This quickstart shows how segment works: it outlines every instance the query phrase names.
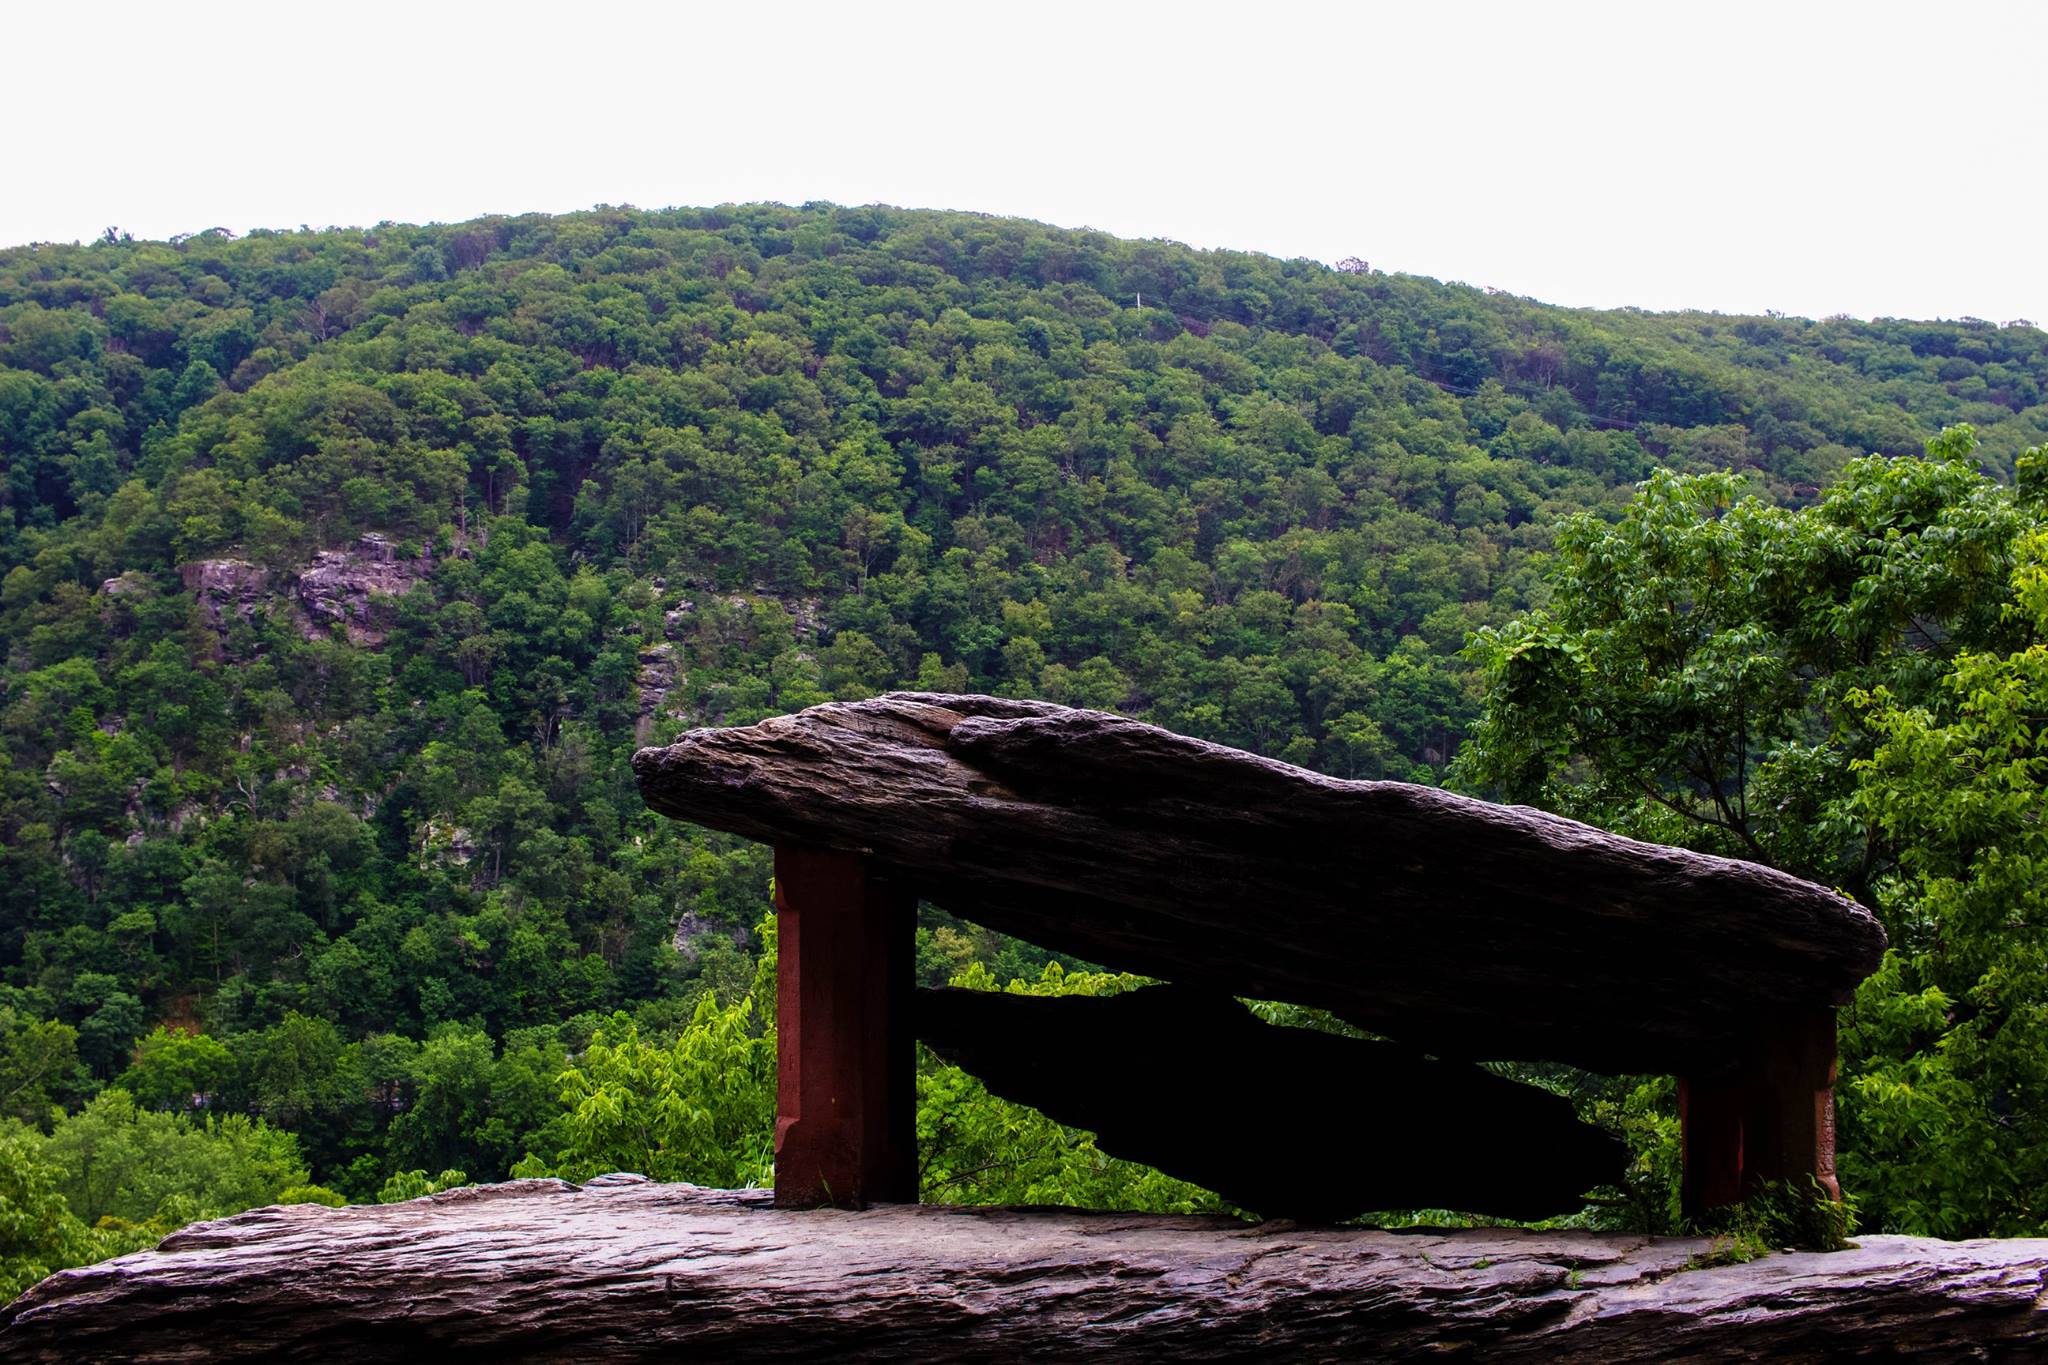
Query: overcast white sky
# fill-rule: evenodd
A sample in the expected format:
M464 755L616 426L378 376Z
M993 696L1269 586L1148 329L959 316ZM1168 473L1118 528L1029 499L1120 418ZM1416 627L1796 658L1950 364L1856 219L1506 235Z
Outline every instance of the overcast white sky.
M811 199L968 209L1285 256L1342 257L1576 305L2048 320L2048 3L1474 4L691 4L228 3L11 6L0 90L0 245L91 237L110 224L150 238L201 228L454 221L489 212Z

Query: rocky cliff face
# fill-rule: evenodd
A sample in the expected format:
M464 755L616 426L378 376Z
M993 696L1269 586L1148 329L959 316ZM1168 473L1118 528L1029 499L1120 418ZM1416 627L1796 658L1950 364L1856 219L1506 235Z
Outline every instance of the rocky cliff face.
M654 579L651 586L664 596L662 639L645 643L638 654L637 691L639 704L637 734L641 743L648 743L660 718L681 717L689 724L704 724L707 718L691 713L683 692L689 677L685 659L688 642L730 638L721 634L760 605L781 610L797 653L808 659L819 641L823 610L821 598L779 593L758 582L747 591L724 591L703 582L685 582L673 586L665 579Z
M217 558L190 562L180 567L180 574L186 591L194 595L209 623L224 636L234 620L251 621L271 600L269 571L248 561L235 558ZM113 579L103 585L102 591L110 596L122 595L121 579Z
M403 557L387 536L368 532L352 546L318 551L309 565L282 576L249 561L229 556L193 561L180 567L184 588L195 596L207 620L225 638L235 620L249 621L275 604L286 608L305 639L325 639L338 628L353 645L374 646L382 643L389 627L389 604L432 573L439 561L431 550ZM118 578L102 586L106 595L117 596L124 590ZM466 552L460 545L452 552L459 556Z
M388 538L372 532L361 537L354 547L319 551L313 563L299 573L294 589L309 639L325 635L339 625L352 644L380 645L385 637L386 621L384 603L401 595L433 572L436 562L431 550L422 550L417 557L402 558Z
M682 680L683 674L675 646L666 642L644 645L638 655L638 671L636 681L639 704L638 713L642 733L651 732L651 721L662 709L663 702Z

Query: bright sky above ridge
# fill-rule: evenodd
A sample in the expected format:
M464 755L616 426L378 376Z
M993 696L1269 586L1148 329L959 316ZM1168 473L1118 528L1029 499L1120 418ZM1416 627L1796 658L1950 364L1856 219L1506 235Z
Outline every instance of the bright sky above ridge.
M493 212L806 199L964 209L1284 256L1363 257L1377 268L1455 279L1569 305L2048 321L2042 53L2048 52L2048 6L2039 3L1390 5L1198 4L547 5L388 3L296 7L229 0L204 9L132 4L21 7L11 15L0 115L11 134L0 182L0 244L91 238L110 224L148 238L201 229L461 220Z

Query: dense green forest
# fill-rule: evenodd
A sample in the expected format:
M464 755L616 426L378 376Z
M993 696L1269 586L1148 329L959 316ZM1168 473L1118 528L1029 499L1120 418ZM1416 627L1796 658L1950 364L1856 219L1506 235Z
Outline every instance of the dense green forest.
M0 1292L196 1218L278 1198L395 1199L449 1182L621 1166L714 1182L762 1177L773 1058L765 851L645 813L625 762L640 743L900 686L982 690L1108 708L1339 775L1460 784L1820 876L1882 909L1899 947L1848 1023L1845 1168L1877 1225L1946 1232L2037 1228L2048 1040L2039 911L2042 552L2028 450L2048 439L2048 336L2030 326L1573 311L1431 280L948 213L755 206L129 241L0 250L0 636ZM1213 1207L1214 1197L1121 1162L926 1058L920 1127L931 1196ZM1129 984L933 913L918 930L922 979L1091 992ZM1636 1135L1652 1220L1671 1158L1657 1085L1615 1082L1588 1103ZM1927 1149L1955 1149L1940 1189Z

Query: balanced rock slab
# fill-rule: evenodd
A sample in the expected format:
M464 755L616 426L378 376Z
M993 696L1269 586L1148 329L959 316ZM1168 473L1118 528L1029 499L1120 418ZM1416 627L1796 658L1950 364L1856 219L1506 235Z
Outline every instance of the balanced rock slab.
M1842 1003L1881 958L1885 935L1870 912L1839 894L1769 868L1625 839L1561 817L1403 783L1343 781L1105 713L989 697L905 693L827 705L742 728L697 730L632 760L644 797L655 811L768 842L855 851L946 910L1058 951L1182 984L1326 1009L1371 1031L1446 1057L1564 1061L1600 1071L1708 1074L1735 1063L1781 1011Z

